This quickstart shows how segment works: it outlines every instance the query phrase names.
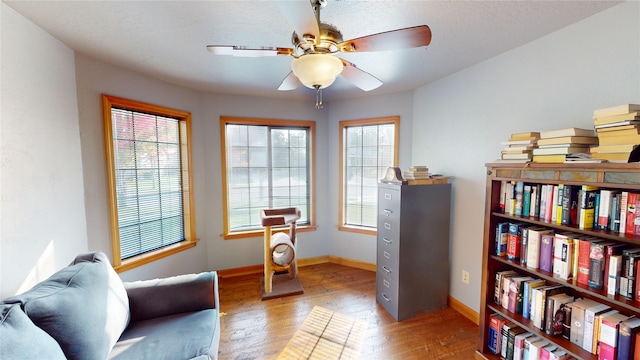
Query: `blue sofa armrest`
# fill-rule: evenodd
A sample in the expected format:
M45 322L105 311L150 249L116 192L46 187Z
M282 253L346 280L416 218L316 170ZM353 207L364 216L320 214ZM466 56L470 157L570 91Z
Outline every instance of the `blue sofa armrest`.
M215 271L196 274L180 275L166 278L131 282L125 282L124 284L129 300L130 314L132 322L155 318L180 313L198 311L208 309L219 309L218 278Z

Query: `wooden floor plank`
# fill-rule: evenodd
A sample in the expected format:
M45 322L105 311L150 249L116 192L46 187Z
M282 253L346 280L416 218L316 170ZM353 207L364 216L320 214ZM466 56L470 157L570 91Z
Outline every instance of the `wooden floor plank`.
M477 340L478 326L450 308L397 322L376 302L375 289L375 272L329 263L299 267L299 277L305 290L304 294L261 301L260 274L220 278L221 326L220 360L276 359L316 305L367 322L368 326L359 359L473 359Z

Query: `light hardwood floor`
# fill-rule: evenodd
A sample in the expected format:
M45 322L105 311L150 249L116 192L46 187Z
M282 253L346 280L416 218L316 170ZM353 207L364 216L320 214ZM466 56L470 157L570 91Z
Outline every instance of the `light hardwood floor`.
M478 337L478 326L450 308L397 322L375 300L375 272L331 263L324 263L299 268L299 277L305 290L304 294L262 301L260 285L261 274L246 275L220 278L221 328L220 359L275 359L313 308L319 306L367 321L369 325L361 352L360 359L473 359Z

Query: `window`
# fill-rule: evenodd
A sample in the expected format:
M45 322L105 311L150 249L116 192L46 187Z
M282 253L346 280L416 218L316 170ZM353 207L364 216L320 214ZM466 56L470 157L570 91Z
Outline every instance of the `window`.
M313 157L315 129L315 123L311 121L295 121L220 117L223 170L224 235L225 239L253 236L263 232L259 210L272 208L297 207L301 212L301 217L297 224L301 231L311 228L315 225L314 210L314 175Z
M103 104L111 218L111 227L114 268L119 272L127 270L186 249L196 245L195 214L193 207L191 156L191 113L109 96L103 94Z
M377 224L377 184L384 176L389 166L397 166L398 158L399 116L380 118L344 121L340 121L340 201L339 218L340 230L368 233L375 233Z

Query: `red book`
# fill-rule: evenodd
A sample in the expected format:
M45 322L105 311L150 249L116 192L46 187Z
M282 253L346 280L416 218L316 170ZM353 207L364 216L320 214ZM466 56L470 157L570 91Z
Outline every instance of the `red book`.
M637 196L636 205L636 215L634 223L635 223L635 235L640 235L640 214L638 209L640 208L640 196Z
M638 193L631 193L631 191L628 195L627 213L626 218L626 222L625 233L630 234L634 234L635 232L636 213L638 197Z
M600 329L600 338L598 358L600 360L615 360L617 357L617 350L618 330L620 322L629 319L629 316L617 313L602 318Z
M579 284L588 285L589 270L590 264L590 251L591 243L593 242L602 241L595 239L579 239L578 250L578 255L577 259L578 263L577 274L577 281Z

